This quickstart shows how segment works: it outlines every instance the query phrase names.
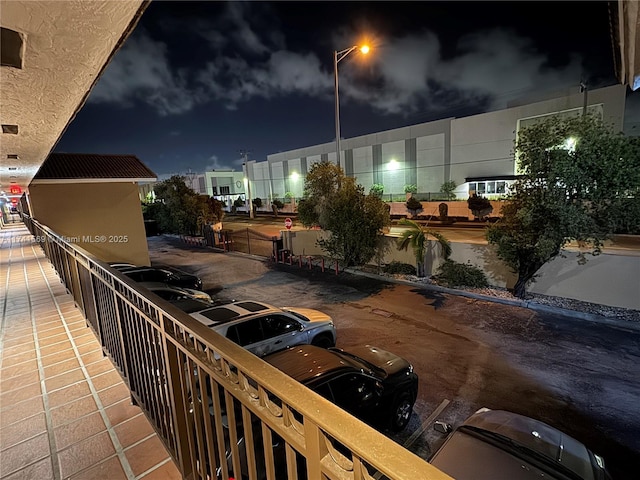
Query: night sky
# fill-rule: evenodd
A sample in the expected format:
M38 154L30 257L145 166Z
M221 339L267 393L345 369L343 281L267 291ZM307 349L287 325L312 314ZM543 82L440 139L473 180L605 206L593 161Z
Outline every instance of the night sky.
M355 51L339 63L341 137L346 138L448 117L460 117L506 107L507 100L579 85L584 79L592 89L616 83L607 4L599 1L479 2L187 2L153 1L133 33L111 63L56 147L57 152L134 154L160 176L229 168L241 171L242 151L248 151L249 159L261 161L273 153L335 140L333 66L333 52L366 41L373 48L367 57ZM640 91L628 96L626 125L640 124Z

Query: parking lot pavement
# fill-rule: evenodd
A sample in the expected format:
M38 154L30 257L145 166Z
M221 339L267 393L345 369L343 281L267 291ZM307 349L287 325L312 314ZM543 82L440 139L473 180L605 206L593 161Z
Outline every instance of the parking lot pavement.
M452 401L441 414L441 419L455 426L480 407L508 410L542 420L577 438L606 459L616 480L637 478L640 464L640 333L598 323L579 321L550 313L424 289L414 285L394 284L373 278L342 273L338 275L274 264L239 254L220 253L201 247L189 247L167 237L149 238L151 262L169 264L200 275L206 289L230 299L253 299L281 306L289 305L319 309L332 316L338 331L338 347L372 344L411 360L419 377L419 393L413 418L405 431L394 439L401 444L408 441L445 399ZM413 451L426 459L443 439L429 427L409 445Z

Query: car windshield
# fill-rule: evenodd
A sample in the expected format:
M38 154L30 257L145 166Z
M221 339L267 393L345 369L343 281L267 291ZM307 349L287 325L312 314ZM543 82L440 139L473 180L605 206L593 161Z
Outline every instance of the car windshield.
M306 323L310 322L309 321L309 319L303 315L297 312L285 308L284 310L291 314L292 314L298 318Z
M593 468L588 468L578 473L564 464L557 461L547 455L536 451L521 444L513 439L495 432L468 425L464 425L458 429L465 433L476 437L480 437L485 441L520 458L541 468L556 474L561 474L563 478L574 480L594 480Z
M361 364L369 370L373 372L382 377L386 376L386 372L382 369L376 366L364 359L358 356L348 352L337 349L331 348L330 350L338 355L343 357L349 359L351 364L354 361Z

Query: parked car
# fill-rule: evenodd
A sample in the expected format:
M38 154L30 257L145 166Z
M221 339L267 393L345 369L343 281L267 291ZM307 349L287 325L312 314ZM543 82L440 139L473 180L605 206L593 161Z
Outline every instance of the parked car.
M243 301L207 309L190 315L212 329L258 356L263 356L273 352L297 345L310 343L323 347L334 346L336 341L336 331L331 317L319 311L311 309L288 307L278 308L265 303L254 301Z
M430 459L430 463L449 475L459 480L490 480L503 479L526 480L532 479L591 480L610 480L603 459L589 450L585 445L553 427L534 419L511 412L481 408L448 436L445 442ZM441 422L436 422L435 428L442 433L448 433L452 431L451 425Z
M212 299L210 295L204 292L197 290L173 286L158 282L140 282L140 286L144 287L165 300L166 300L187 313L197 312L219 304Z
M413 371L413 366L406 360L390 352L371 346L354 347L347 351L336 348L323 349L312 345L303 345L266 356L264 360L365 422L377 427L397 431L404 429L409 421L418 391L418 377Z
M189 288L198 290L202 290L202 280L197 276L172 267L164 266L162 267L145 267L125 268L119 269L123 274L138 282L159 282L180 287Z

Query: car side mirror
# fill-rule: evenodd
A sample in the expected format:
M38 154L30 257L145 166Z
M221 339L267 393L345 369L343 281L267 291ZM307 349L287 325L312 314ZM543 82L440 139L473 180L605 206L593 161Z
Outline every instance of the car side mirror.
M434 430L442 434L449 434L453 429L451 425L445 422L441 421L436 421L434 424Z

